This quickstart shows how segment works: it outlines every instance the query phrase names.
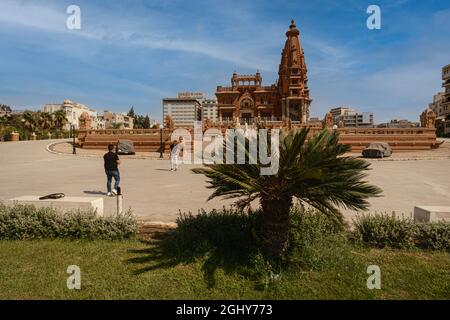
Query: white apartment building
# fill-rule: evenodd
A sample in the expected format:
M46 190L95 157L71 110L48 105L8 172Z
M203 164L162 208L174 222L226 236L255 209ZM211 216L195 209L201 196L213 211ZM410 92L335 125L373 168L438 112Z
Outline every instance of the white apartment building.
M360 112L354 109L346 107L338 107L336 108L332 108L330 111L333 117L334 123L337 125L341 120L345 128L346 127L373 127L374 125L373 113L367 112Z
M62 104L46 104L43 109L44 112L51 113L55 112L59 110L63 110L66 115L67 122L64 129L69 130L72 125L77 129L79 129L79 119L82 114L86 113L90 116L91 120L91 129L97 129L98 124L97 121L97 111L94 110L82 104L76 103L70 100L64 100Z

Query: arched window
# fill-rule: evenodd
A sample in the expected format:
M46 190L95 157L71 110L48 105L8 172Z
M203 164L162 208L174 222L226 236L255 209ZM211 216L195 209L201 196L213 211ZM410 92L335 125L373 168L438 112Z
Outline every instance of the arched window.
M249 98L245 98L241 101L240 106L241 109L246 109L253 108L253 100Z

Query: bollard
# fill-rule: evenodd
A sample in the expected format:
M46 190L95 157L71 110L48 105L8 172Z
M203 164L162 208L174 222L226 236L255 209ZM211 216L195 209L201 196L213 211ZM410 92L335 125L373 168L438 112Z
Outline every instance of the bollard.
M121 215L123 212L123 197L121 191L121 187L118 187L117 190L117 215Z

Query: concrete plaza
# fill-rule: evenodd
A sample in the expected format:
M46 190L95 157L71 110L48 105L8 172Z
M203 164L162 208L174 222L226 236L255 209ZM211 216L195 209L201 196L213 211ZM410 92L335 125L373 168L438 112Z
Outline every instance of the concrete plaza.
M0 143L0 201L24 195L45 195L51 193L62 192L69 196L104 197L106 215L115 211L115 199L105 196L106 180L103 168L103 160L99 154L88 155L54 154L45 149L53 141L29 141ZM124 208L131 208L140 219L167 222L174 222L180 211L196 213L199 208L220 208L232 202L218 199L206 201L211 192L206 186L206 180L204 176L191 173L192 166L185 165L177 172L169 172L169 160L154 160L145 158L121 157L122 163L120 167L124 197ZM393 161L372 161L372 169L367 180L383 189L383 197L370 199L371 212L395 212L409 216L415 205L450 206L450 142L447 140L441 150L436 153L437 157L417 157L417 160L403 160L398 158ZM356 213L345 210L346 217L350 220Z

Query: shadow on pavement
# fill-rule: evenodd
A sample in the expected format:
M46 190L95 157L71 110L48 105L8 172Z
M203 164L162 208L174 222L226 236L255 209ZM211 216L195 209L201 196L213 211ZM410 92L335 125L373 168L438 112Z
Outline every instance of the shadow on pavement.
M86 194L93 195L107 195L107 193L106 192L98 191L82 191Z

